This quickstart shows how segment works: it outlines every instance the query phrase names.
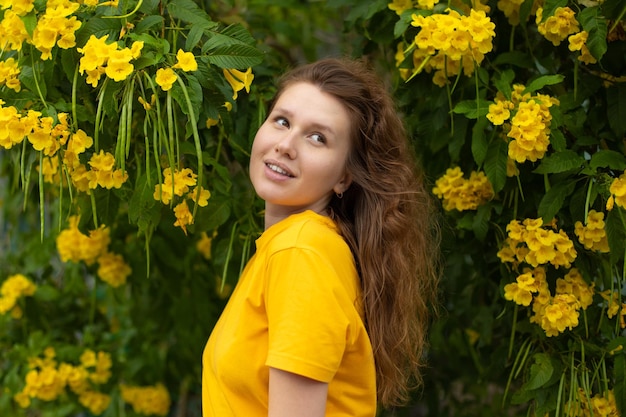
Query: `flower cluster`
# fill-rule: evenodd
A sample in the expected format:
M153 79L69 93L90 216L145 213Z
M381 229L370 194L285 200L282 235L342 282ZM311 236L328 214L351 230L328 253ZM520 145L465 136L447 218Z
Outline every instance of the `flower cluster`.
M570 35L579 32L579 24L576 19L575 12L568 7L558 7L554 12L554 14L543 21L543 8L538 8L536 12L536 21L539 33L541 34L555 46L557 46Z
M564 411L566 417L588 417L592 416L615 417L619 417L620 413L617 407L613 390L608 390L604 395L596 394L592 397L581 388L579 387L578 394L574 396L573 400L567 402Z
M619 177L614 179L611 184L609 190L611 195L607 202L607 210L612 210L615 203L619 207L626 209L626 170Z
M122 399L127 403L131 405L135 413L149 415L166 416L169 410L171 402L170 396L168 391L161 383L153 386L132 386L122 384L120 387Z
M584 225L579 220L575 224L575 233L580 243L584 245L585 249L605 253L609 252L608 240L605 229L604 213L593 210L590 210L587 217L586 225Z
M61 178L60 172L61 164L68 173L73 185L78 191L87 192L91 189L101 187L109 189L118 188L127 180L128 174L120 169L115 169L116 162L113 155L103 150L92 155L88 162L89 169L80 159L81 155L93 146L93 139L89 136L82 129L72 132L70 127L67 113L58 113L55 118L43 115L40 111L30 110L22 114L13 106L5 106L0 99L0 146L9 149L21 143L25 137L34 150L43 152L45 156L40 167L45 181L51 183L58 183Z
M510 139L508 151L509 157L520 163L529 160L533 162L544 157L550 143L550 126L552 118L549 108L560 103L557 98L541 94L532 95L524 92L525 86L518 84L514 84L511 99L507 100L499 91L494 101L489 107L488 120L496 126L503 125Z
M459 211L470 210L475 210L481 205L491 200L494 196L494 192L491 184L483 172L472 171L469 179L464 178L464 174L459 167L447 169L446 173L436 181L433 193L439 198L443 200L443 206L445 210L450 211L455 209Z
M162 184L156 184L153 195L154 199L160 201L164 204L170 204L175 196L188 198L192 200L202 207L206 206L211 195L209 191L200 186L192 189L196 184L197 180L197 175L190 168L185 168L181 170L166 168L162 171L164 180ZM187 234L186 226L194 223L193 216L185 199L174 207L174 213L177 219L174 225L180 227Z
M577 255L573 243L563 230L555 231L543 227L543 219L526 219L521 223L517 220L512 220L506 227L508 235L497 255L502 262L517 264L524 262L535 267L545 264L551 264L557 268L561 266L569 268Z
M35 2L26 0L13 2L3 1L2 8L6 10L0 24L0 46L10 51L21 51L24 42L31 44L40 51L42 60L48 60L52 58L52 49L56 46L63 49L69 49L76 45L75 33L81 26L81 22L76 17L71 15L79 9L80 3L67 0L49 0L45 2L46 9L42 12L35 10L37 21L31 36L22 18L32 13L35 8Z
M117 287L124 284L132 271L120 255L109 252L108 247L110 242L109 229L104 226L98 228L90 231L88 236L82 233L78 228L79 216L72 216L69 220L69 227L61 231L57 237L56 241L57 247L60 257L63 262L71 261L76 263L82 261L91 266L96 261L99 265L97 272L98 277L113 287Z
M79 70L81 74L87 73L86 82L94 87L97 86L100 79L103 74L117 82L124 80L133 72L134 68L130 61L139 58L144 43L140 41L133 42L131 48L125 47L120 49L117 43L107 43L108 34L98 38L92 34L85 45L81 48L77 48L77 51L84 55L80 59L80 63Z
M2 284L0 288L0 314L5 314L10 311L13 318L18 319L22 317L22 311L20 307L17 303L20 298L33 295L38 287L29 279L21 274L17 274L8 277Z
M13 397L20 407L27 408L31 406L31 399L35 398L44 401L53 401L68 394L68 390L77 396L79 402L93 414L97 415L101 414L108 408L110 401L110 396L96 390L95 386L105 384L110 379L112 362L109 354L101 351L95 352L89 349L85 350L80 358L80 364L76 365L64 362L57 362L55 348L47 347L42 357L29 358L29 370L25 377L25 387Z
M462 71L467 76L472 75L476 67L482 63L485 55L492 50L495 26L484 10L470 9L469 15L461 15L456 10L447 9L447 14L433 14L429 16L413 14L411 25L421 29L414 39L413 65L416 69L422 67L428 72L435 71L433 81L436 85L443 86L448 82L448 77L456 76ZM399 65L404 60L404 54L400 53L396 58Z
M577 269L573 268L562 278L557 279L556 290L553 296L546 280L546 272L544 267L538 267L533 269L525 268L523 272L516 278L516 282L507 284L504 288L504 298L526 307L532 305L533 314L530 321L539 325L549 337L558 335L567 329L571 329L577 326L579 322L579 309L584 310L592 304L594 295L593 286L586 283Z
M0 61L0 87L4 85L8 88L12 89L16 92L19 92L21 89L21 84L18 77L19 77L20 71L17 61L13 58L9 58L4 61Z

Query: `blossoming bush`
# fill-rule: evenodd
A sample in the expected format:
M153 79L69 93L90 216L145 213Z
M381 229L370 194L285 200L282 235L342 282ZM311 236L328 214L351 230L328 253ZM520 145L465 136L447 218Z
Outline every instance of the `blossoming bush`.
M259 96L248 97L255 75L251 69L262 62L263 53L244 25L221 20L225 11L188 0L122 2L90 0L0 1L0 259L0 387L0 415L168 415L175 409L197 415L201 350L257 230L259 216L242 169L250 142L249 127L230 118L241 103L258 100L257 108L264 108L264 89L259 89ZM248 120L260 120L262 114L257 110Z
M210 2L141 0L136 2L0 0L0 329L0 413L10 415L199 415L200 352L261 227L260 209L245 175L249 145L270 98L275 75L294 63L344 53L367 57L390 81L444 216L444 314L433 324L425 388L406 410L395 410L394 415L426 414L430 416L623 416L626 378L624 276L626 188L625 133L626 7L621 0L339 0L331 2ZM322 30L325 24L344 31L341 39Z
M614 416L626 414L626 358L623 347L626 340L626 272L624 266L626 245L625 172L626 168L624 86L626 66L625 3L617 0L471 0L431 1L392 0L359 10L351 19L354 28L364 27L370 43L365 49L381 51L378 58L395 66L388 66L402 108L444 213L447 267L444 280L446 315L433 325L430 382L436 401L424 401L432 415Z

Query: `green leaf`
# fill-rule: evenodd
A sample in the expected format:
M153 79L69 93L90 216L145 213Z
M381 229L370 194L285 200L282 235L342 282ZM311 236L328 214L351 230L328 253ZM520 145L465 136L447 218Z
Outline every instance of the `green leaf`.
M35 27L36 29L37 23L38 21L37 16L35 11L31 11L31 12L25 15L20 17L28 34L32 37Z
M488 146L489 146L486 136L485 132L485 128L489 123L487 117L480 117L477 121L472 129L472 142L471 146L472 154L477 165L480 166L482 165L487 155Z
M558 74L556 75L548 75L540 76L532 81L528 84L523 93L531 93L536 91L542 88L547 85L553 85L561 83L566 76Z
M524 384L523 389L528 390L532 390L540 388L546 384L552 377L554 370L549 354L539 353L533 356L534 362L530 367L530 373L528 381Z
M508 144L505 140L497 139L491 142L488 149L484 167L485 172L492 185L493 189L495 193L499 192L504 187L507 178Z
M481 116L488 114L489 109L490 101L480 99L478 100L465 100L460 102L454 107L453 112L459 114L464 114L468 118L475 119Z
M522 68L532 68L533 66L532 59L530 59L529 55L523 52L519 51L512 51L510 52L504 52L496 56L493 63L494 66L509 65L513 65Z
M477 210L472 226L472 229L476 237L480 242L484 241L489 230L489 223L491 216L491 205L480 205Z
M606 89L607 99L607 116L609 124L614 132L618 137L623 137L626 133L626 85L620 83L618 84Z
M607 43L606 41L608 29L606 20L602 14L599 6L585 8L576 15L584 30L588 32L588 37L586 44L591 54L599 61L607 51Z
M543 197L540 202L538 209L538 215L543 218L544 224L549 223L556 215L563 206L565 200L575 189L575 182L568 182L566 183L560 183L553 186Z
M622 416L626 413L626 354L622 351L615 356L613 370L615 381L613 387L613 391L617 408Z
M511 100L512 88L512 84L515 77L515 73L512 69L508 69L501 72L498 77L495 77L494 82L495 87L504 95L507 100Z
M626 157L621 153L611 150L600 150L591 156L590 167L591 169L596 170L599 168L608 168L619 171L623 171L626 170Z
M206 56L207 61L221 68L228 69L245 69L260 64L263 59L263 53L257 49L243 44L239 44L216 48Z
M153 195L155 182L149 184L145 174L138 180L133 194L129 202L128 211L129 221L134 224L137 224L140 233L145 233L154 229L160 220L160 215L162 206L161 202L155 200Z
M564 150L566 151L557 152L542 159L540 165L532 172L542 174L559 173L581 168L586 162L584 158L571 150Z
M60 293L55 287L48 285L39 285L34 295L35 298L42 301L53 301L59 298Z
M624 210L616 206L612 210L607 213L607 217L605 221L605 228L609 245L611 262L615 263L624 256L626 241L626 232L624 223L622 221L622 217L626 219L626 214Z
M567 149L567 145L565 137L560 129L552 127L550 135L550 144L554 150L558 152L563 151Z
M44 78L41 75L34 72L32 66L22 66L19 76L20 81L27 89L36 94L40 91L42 96L46 99L47 93L47 89ZM37 77L37 79L34 78Z
M80 47L84 46L91 35L93 35L97 38L100 38L106 35L109 35L108 39L108 43L111 43L116 40L117 35L121 29L121 19L104 19L96 16L83 23L76 35L76 44Z
M549 17L554 15L556 9L560 7L566 7L568 3L568 0L546 0L546 1L543 8L542 18L542 22L546 22L544 21Z
M167 8L172 18L181 20L184 22L192 24L202 24L212 21L208 14L203 10L192 0L174 0L167 4Z
M139 34L146 32L151 29L158 26L162 26L164 22L164 17L157 15L151 15L143 18L137 22L135 26L134 33Z

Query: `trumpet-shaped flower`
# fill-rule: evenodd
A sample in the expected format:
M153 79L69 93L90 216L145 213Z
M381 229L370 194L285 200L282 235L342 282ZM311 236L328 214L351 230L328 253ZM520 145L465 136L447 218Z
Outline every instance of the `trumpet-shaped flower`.
M157 70L155 80L157 84L161 87L163 91L167 91L171 89L174 82L176 82L178 76L176 74L171 68L161 68Z
M223 73L226 79L231 86L233 90L233 100L236 100L238 96L238 92L245 88L245 91L249 93L251 84L254 78L251 67L244 72L234 69L224 69Z
M172 67L177 68L182 70L186 72L195 71L198 69L198 65L194 56L192 52L186 52L181 49L179 49L176 56L177 58L177 63Z

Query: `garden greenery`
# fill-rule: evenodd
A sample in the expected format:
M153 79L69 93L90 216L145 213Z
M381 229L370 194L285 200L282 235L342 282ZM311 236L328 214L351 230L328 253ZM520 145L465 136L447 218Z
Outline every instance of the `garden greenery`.
M273 78L290 63L331 52L365 56L388 78L444 215L446 267L443 300L446 312L433 326L425 391L415 400L431 415L619 416L626 411L626 63L626 4L620 0L337 0L329 2L243 2L48 0L0 0L0 352L1 415L194 415L198 413L201 349L262 228L262 208L246 180L248 149L273 92ZM314 25L343 23L343 40L339 49L317 52Z

